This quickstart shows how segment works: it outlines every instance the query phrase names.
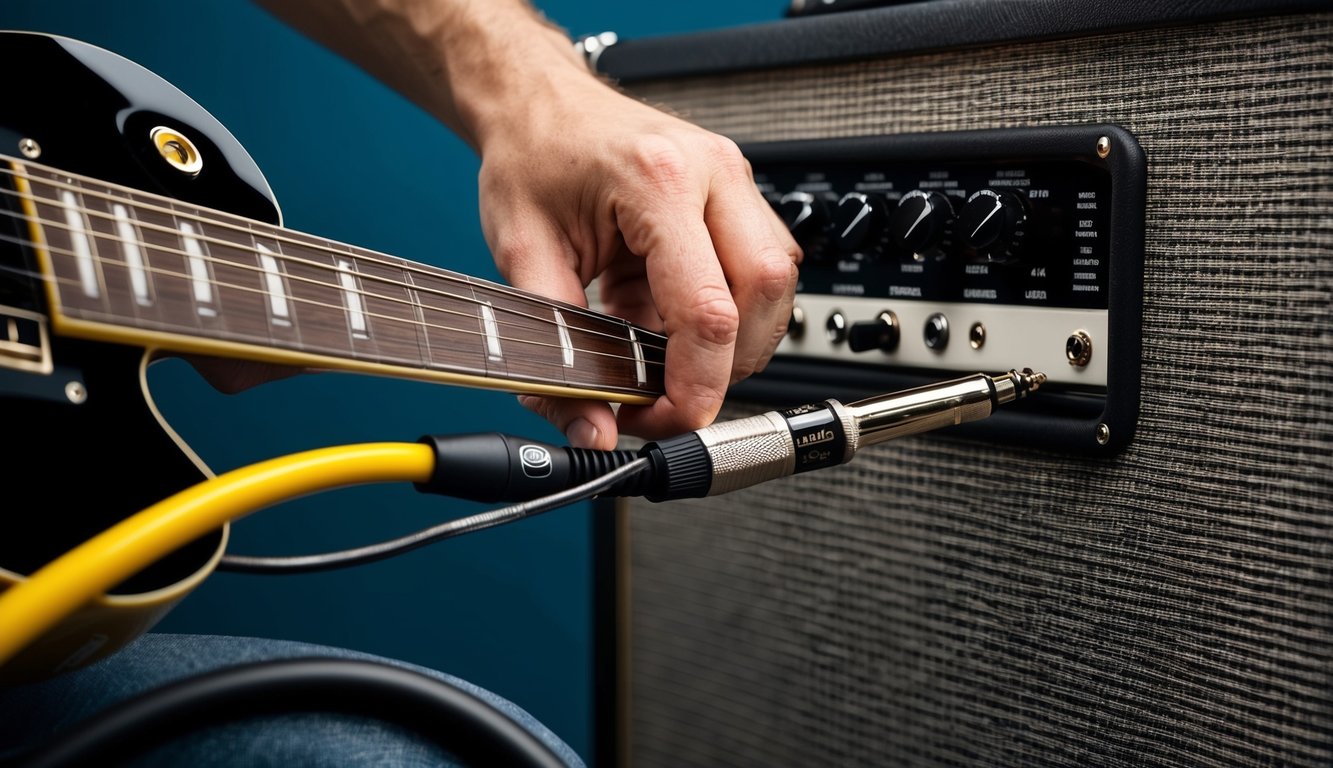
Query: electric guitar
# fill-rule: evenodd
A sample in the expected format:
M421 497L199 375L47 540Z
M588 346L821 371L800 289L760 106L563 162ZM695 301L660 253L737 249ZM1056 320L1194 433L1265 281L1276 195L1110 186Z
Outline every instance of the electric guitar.
M146 367L164 355L212 356L313 369L333 369L519 392L647 404L662 392L665 338L619 319L468 276L284 228L276 201L257 165L223 125L163 78L115 54L74 40L33 33L1 32L0 61L10 72L40 72L42 77L12 78L0 109L0 467L7 488L0 518L0 590L125 517L212 475L162 418L147 387ZM0 669L0 681L42 677L101 658L143 633L212 571L227 545L225 526L128 580ZM73 506L52 506L54 498L73 499Z

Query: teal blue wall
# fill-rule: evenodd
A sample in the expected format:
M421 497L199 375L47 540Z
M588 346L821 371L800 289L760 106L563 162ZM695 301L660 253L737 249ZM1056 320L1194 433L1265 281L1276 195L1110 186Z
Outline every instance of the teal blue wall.
M7 0L0 4L0 28L42 31L75 37L125 55L176 84L226 124L264 169L292 228L497 280L477 221L476 159L464 144L402 99L247 3L236 0ZM276 577L214 574L160 625L162 630L302 639L384 654L449 672L505 695L540 719L591 760L591 564L589 508L582 505L433 546L381 563L331 573ZM153 370L153 389L168 418L217 472L312 447L365 441L412 440L424 433L502 430L558 442L562 438L506 394L338 374L300 377L229 397L215 393L183 365L164 363ZM406 486L379 486L333 492L264 510L235 524L232 551L256 554L315 552L385 539L483 507L419 495ZM786 6L782 0L682 0L653 4L589 0L555 0L536 4L574 35L614 29L624 39L775 20Z

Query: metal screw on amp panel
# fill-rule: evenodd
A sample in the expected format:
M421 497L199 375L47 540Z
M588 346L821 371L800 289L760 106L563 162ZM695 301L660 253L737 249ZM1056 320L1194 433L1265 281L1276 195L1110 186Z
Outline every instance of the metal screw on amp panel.
M969 331L969 344L974 350L979 350L984 346L986 338L986 330L984 325L980 322L976 322L971 327Z

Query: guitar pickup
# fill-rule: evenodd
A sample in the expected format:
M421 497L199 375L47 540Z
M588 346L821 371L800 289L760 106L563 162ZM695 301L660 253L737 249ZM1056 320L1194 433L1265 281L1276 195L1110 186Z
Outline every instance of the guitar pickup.
M0 305L0 366L30 373L50 374L53 368L46 317L39 314Z

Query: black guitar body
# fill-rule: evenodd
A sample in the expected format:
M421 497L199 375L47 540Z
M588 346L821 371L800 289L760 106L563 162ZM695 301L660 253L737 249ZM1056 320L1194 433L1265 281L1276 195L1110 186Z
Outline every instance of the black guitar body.
M155 414L142 374L149 353L140 348L60 338L45 328L47 295L29 249L22 247L28 231L14 194L12 176L5 173L0 182L0 401L4 438L0 451L0 475L7 488L0 514L0 589L22 577L105 528L205 478L205 471ZM31 72L41 76L12 78L0 110L0 153L279 225L279 209L259 169L228 131L190 98L153 73L117 55L77 41L43 35L0 32L0 63L10 72ZM225 544L225 528L182 549L119 586L114 593L133 603L133 596L197 582L211 569ZM197 175L185 174L164 160L149 132L162 125L191 138L204 162ZM71 655L54 663L76 666L118 645L101 630L87 638L70 637L64 645ZM181 595L177 595L130 620L130 633L156 621ZM40 347L49 355L45 371L32 371L31 351Z

